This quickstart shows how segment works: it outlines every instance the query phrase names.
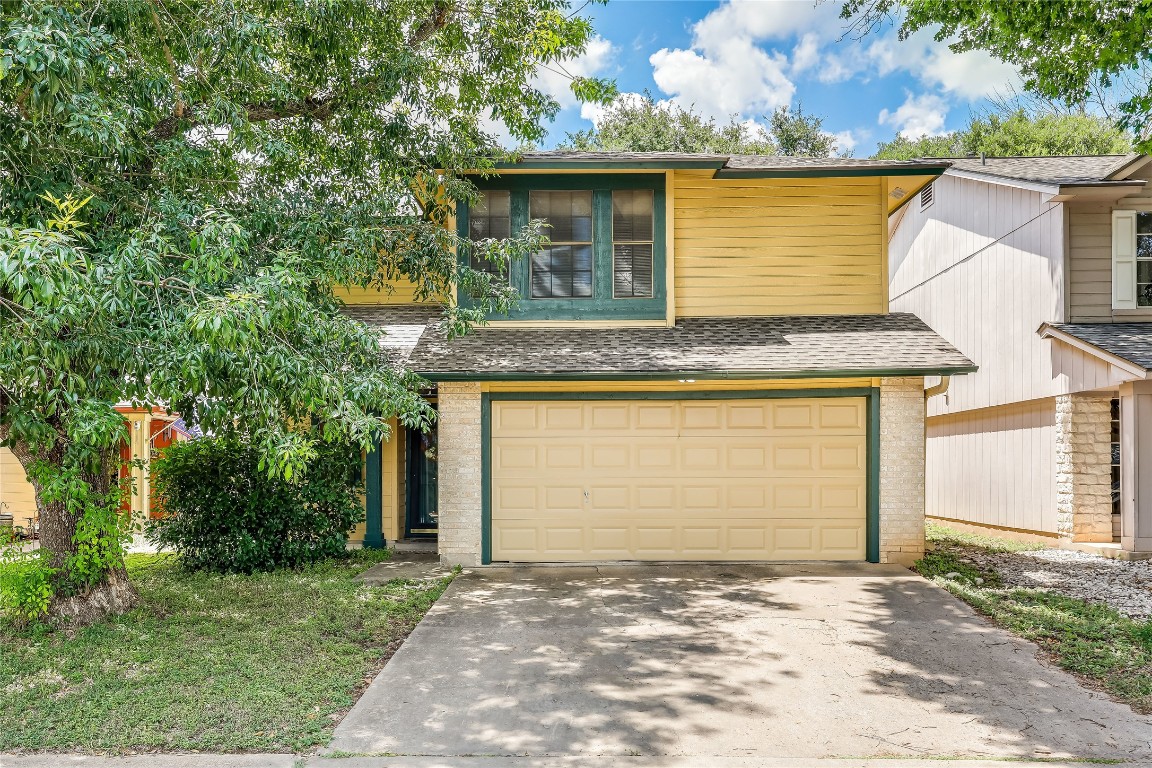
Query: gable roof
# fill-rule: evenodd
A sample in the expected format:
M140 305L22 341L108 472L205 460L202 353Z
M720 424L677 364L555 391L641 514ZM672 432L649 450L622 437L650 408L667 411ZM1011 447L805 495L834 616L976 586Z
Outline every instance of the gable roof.
M448 340L439 322L429 322L414 346L408 348L411 330L398 331L404 338L382 338L382 347L407 347L406 362L412 369L431 380L530 379L627 379L695 377L704 378L795 378L809 376L924 375L974 372L974 364L912 314L877 315L683 318L672 327L564 327L538 328L492 325L479 327L464 337ZM420 315L407 307L349 307L349 313L383 332L404 327Z
M1111 182L1121 182L1117 175L1144 157L1138 154L1124 155L996 157L977 157L949 158L952 173L960 172L1047 185L1088 185Z
M938 175L950 165L950 161L938 159L918 159L905 161L753 155L658 152L591 152L567 150L521 152L515 161L498 163L496 167L503 169L564 169L587 168L654 169L693 168L714 170L717 178L729 178L747 176L791 176L812 175L835 176L874 175Z
M1152 372L1152 323L1045 323L1038 331L1042 338L1056 338L1082 348L1087 345L1087 351L1105 359L1109 356L1130 364L1130 372L1138 374Z

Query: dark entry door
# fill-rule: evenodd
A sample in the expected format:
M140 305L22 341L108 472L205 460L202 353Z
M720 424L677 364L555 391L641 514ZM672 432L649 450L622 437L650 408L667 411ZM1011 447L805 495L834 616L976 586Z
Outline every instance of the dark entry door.
M426 433L411 429L407 431L407 447L408 451L406 538L424 538L436 536L438 528L437 499L437 432L434 428Z

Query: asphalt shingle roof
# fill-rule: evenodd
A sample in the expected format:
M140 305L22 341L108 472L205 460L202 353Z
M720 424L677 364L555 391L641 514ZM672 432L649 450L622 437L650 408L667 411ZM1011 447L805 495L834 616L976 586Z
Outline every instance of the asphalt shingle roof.
M1113 323L1089 324L1085 323L1067 324L1052 323L1050 327L1068 334L1104 351L1147 369L1152 370L1152 323Z
M1136 154L1126 155L1074 156L1001 157L975 158L971 157L950 159L953 170L963 171L1044 184L1064 185L1097 183L1109 180L1112 175L1138 158Z
M363 322L379 334L381 347L392 361L403 364L409 357L427 328L438 321L442 316L441 310L434 306L396 306L350 305L344 308L345 314Z
M519 161L524 163L561 162L574 164L660 162L672 163L698 161L716 163L722 170L743 171L774 171L862 169L873 168L886 169L923 167L938 169L949 164L949 160L933 159L919 159L903 161L829 157L825 158L757 155L733 155L702 153L649 152L590 152L566 150L526 152L519 155Z
M912 314L881 315L684 318L673 327L539 328L484 326L463 337L448 341L438 323L429 323L406 357L409 367L430 378L464 378L472 374L538 375L676 373L745 373L786 376L823 372L858 374L898 371L909 375L974 371L974 364ZM415 330L405 326L421 314L399 314L396 307L355 307L349 313L397 339L410 339Z

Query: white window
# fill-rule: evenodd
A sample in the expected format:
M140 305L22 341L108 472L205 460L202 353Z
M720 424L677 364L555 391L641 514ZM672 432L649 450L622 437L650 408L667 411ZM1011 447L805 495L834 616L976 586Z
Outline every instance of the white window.
M1112 305L1114 309L1152 308L1152 212L1114 211L1112 217Z

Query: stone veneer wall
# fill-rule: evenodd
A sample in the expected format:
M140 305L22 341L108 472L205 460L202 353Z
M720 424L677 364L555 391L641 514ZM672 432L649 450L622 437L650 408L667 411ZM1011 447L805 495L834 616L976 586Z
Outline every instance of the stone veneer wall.
M482 459L481 388L478 382L440 383L438 387L438 549L442 562L447 564L479 565L481 561Z
M925 492L925 418L926 410L923 378L885 378L880 381L880 562L908 565L924 555Z
M1094 393L1059 395L1056 399L1056 475L1057 531L1061 538L1076 542L1112 542L1111 463L1111 395Z

